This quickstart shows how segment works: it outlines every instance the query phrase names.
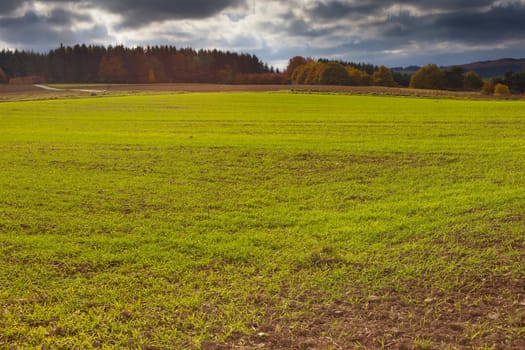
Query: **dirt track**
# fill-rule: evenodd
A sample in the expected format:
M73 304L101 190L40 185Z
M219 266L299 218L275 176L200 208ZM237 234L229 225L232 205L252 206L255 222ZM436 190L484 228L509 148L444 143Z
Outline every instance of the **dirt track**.
M65 91L60 91L44 90L36 87L32 85L0 85L0 102L16 101L39 100L55 99L64 98L68 98L80 96L85 96L89 94L79 92Z
M445 97L469 99L525 99L523 95L514 95L507 97L486 96L476 92L459 92L435 90L423 90L403 88L395 88L368 86L361 87L351 86L294 85L235 85L213 84L110 84L88 85L76 84L65 90L46 90L30 85L0 85L0 102L20 100L28 100L51 99L85 96L91 94L100 94L150 92L259 92L282 91L293 91L299 93L337 93L357 95L402 96L427 97L433 98Z

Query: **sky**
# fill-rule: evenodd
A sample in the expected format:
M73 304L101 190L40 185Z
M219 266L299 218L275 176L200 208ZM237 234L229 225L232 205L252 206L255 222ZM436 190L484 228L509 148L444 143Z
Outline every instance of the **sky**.
M279 68L285 67L289 58L298 55L315 58L326 58L386 65L392 67L435 63L441 65L449 65L501 58L525 58L525 0L412 0L398 1L376 0L363 1L351 0L166 0L0 0L0 49L26 49L45 52L62 44L73 45L77 43L132 46L139 45L173 45L179 47L218 49L254 54L266 63Z

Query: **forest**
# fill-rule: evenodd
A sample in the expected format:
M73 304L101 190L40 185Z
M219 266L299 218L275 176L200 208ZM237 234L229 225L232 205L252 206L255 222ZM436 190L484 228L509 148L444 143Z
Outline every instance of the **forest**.
M425 65L413 74L400 73L386 67L363 63L308 58L297 56L290 59L287 68L282 72L267 65L254 55L227 51L186 48L178 48L171 46L126 47L122 46L90 46L84 45L63 46L45 53L38 53L30 51L14 51L4 50L0 52L0 83L16 83L20 78L34 76L40 77L42 81L50 83L206 83L233 84L288 84L408 87L412 88L460 91L480 91L485 94L501 93L505 94L525 92L525 71L509 72L495 78L483 80L478 73L456 66L443 68L433 64Z
M139 47L129 48L122 46L96 46L77 45L73 46L62 46L46 54L24 51L0 51L0 68L4 73L5 79L28 76L42 76L46 82L53 83L226 83L241 82L256 74L261 80L274 75L275 71L262 62L254 55L233 53L228 51L210 50L195 50L191 48L180 49L170 46Z

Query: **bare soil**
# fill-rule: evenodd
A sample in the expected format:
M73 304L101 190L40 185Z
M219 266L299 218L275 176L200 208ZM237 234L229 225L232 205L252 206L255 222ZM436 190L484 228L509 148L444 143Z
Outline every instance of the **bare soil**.
M35 100L44 100L76 97L85 96L90 95L86 93L67 91L47 91L36 87L32 85L6 85L0 84L0 102L18 101Z
M359 301L340 300L328 305L318 306L295 304L290 307L299 314L304 309L313 309L311 313L295 319L277 318L266 324L254 325L254 335L235 334L225 343L203 342L202 350L233 349L412 349L525 349L525 280L499 277L486 279L475 289L467 289L455 292L431 291L417 285L406 285L404 291L386 291L380 295L361 296Z

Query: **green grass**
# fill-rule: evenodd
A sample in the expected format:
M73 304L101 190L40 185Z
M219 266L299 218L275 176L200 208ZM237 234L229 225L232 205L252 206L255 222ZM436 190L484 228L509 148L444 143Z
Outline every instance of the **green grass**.
M2 103L0 108L0 348L199 348L203 341L232 343L235 336L248 339L268 323L294 327L313 317L321 306L339 302L359 304L370 295L401 294L408 305L420 302L410 289L437 291L450 295L464 289L475 290L488 279L521 280L525 274L525 103L508 101L469 101L276 93L198 93ZM508 326L508 339L516 339L525 332L522 324ZM431 349L432 337L418 335L411 343ZM326 324L326 332L338 325Z

